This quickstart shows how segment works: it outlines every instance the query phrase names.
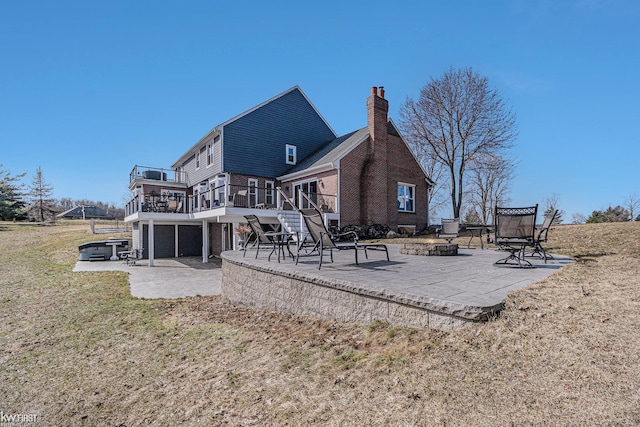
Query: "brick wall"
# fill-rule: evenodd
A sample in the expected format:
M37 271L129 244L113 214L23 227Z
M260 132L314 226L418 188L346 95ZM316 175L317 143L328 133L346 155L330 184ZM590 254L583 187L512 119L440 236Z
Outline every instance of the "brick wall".
M340 188L341 225L361 224L365 225L378 224L386 224L393 230L397 230L398 225L415 225L418 232L427 226L427 186L424 173L409 149L400 137L388 132L387 101L380 96L384 92L377 92L376 88L372 88L372 94L367 101L368 113L368 127L370 135L375 135L354 149L341 160ZM397 186L399 182L415 185L415 213L397 212Z

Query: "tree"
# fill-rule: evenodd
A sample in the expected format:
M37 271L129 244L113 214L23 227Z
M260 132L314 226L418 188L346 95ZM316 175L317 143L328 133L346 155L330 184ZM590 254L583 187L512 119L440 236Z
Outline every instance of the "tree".
M442 195L445 181L442 178L446 172L441 163L433 159L420 139L415 139L415 136L411 134L406 134L405 139L409 147L412 151L430 179L434 182L434 186L429 190L428 195L429 218L434 218L439 210L447 204L446 198Z
M544 215L551 215L557 209L557 214L552 224L561 224L563 220L564 211L559 208L559 196L555 193L552 194L545 199L544 206Z
M626 197L625 201L624 202L624 207L628 210L630 218L630 220L634 220L635 216L635 214L640 206L640 199L637 194L634 193Z
M446 171L454 217L460 217L464 191L463 185L469 163L482 155L499 154L511 147L512 143L516 136L515 114L508 109L496 91L489 88L488 79L481 76L471 68L456 70L452 68L439 79L433 79L421 89L419 98L415 100L408 98L400 108L401 127L406 137L423 148L430 161L440 164Z
M572 216L572 224L583 224L587 221L586 220L585 216L581 213L573 213Z
M514 164L511 160L499 154L493 153L483 153L474 158L470 167L469 192L473 209L478 213L480 223L485 224L491 223L494 210L497 205L504 204L509 201L508 194L513 174Z
M31 201L30 213L31 217L42 222L51 217L57 212L54 208L54 201L51 197L53 191L53 187L47 183L44 179L41 167L38 167L30 188L29 194Z
M590 217L586 221L586 223L592 223L615 222L622 222L629 221L631 217L628 211L624 208L619 205L613 208L610 206L604 211L593 211Z
M25 213L25 204L22 192L24 186L19 182L25 175L25 173L13 176L9 172L2 169L2 164L0 164L0 219L5 220L10 220L21 219Z

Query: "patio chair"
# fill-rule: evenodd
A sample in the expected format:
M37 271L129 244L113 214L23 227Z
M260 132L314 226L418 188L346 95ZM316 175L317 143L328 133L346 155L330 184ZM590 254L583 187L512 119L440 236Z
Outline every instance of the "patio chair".
M247 197L248 190L244 189L246 190L240 190L234 193L232 197L230 202L227 204L231 207L248 207L247 204L246 195Z
M388 247L384 244L375 243L371 244L363 244L358 242L358 235L354 232L350 232L337 234L333 234L328 231L323 221L322 215L316 208L309 208L307 209L301 209L300 213L304 221L308 231L308 237L312 239L313 248L307 253L311 254L317 250L319 255L319 262L318 269L321 269L325 250L329 251L331 262L333 262L333 250L353 250L355 254L355 263L359 266L358 255L358 251L363 250L368 260L368 250L384 251L388 262L389 260ZM353 242L347 243L336 243L337 238L349 236L353 239ZM298 263L301 250L301 245L299 245L296 257L296 264ZM299 242L305 242L306 238L298 239Z
M536 256L541 259L544 259L545 263L547 262L547 259L554 259L552 255L547 254L544 247L540 244L544 242L546 243L548 239L548 234L550 227L557 216L558 210L548 213L544 216L544 220L542 226L538 228L537 226L535 229L535 236L533 244L533 250L527 256L533 257Z
M258 217L255 215L245 215L244 217L247 221L249 226L251 229L251 233L247 239L247 244L253 235L255 239L252 247L257 245L255 258L257 259L261 245L267 245L272 248L272 250L268 257L269 262L273 253L278 249L278 261L280 261L280 251L284 251L285 245L291 257L294 257L288 246L288 244L292 233L276 232L266 232ZM248 248L246 243L243 257L246 256L247 250Z
M523 268L530 268L534 266L528 261L524 259L524 251L527 246L533 246L535 238L535 221L537 213L537 203L535 206L519 208L503 207L496 207L494 216L495 226L495 243L499 248L510 252L509 256L499 260L494 263L496 265L511 265Z
M441 222L442 227L440 232L437 237L446 240L449 244L455 238L459 237L459 217L454 219L442 219Z

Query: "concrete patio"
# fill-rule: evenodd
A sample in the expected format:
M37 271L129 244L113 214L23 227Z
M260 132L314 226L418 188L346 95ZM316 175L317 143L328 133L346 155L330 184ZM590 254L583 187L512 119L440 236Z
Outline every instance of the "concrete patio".
M155 267L149 267L148 260L139 261L134 265L127 265L125 261L78 261L73 270L74 272L117 271L127 272L129 276L130 291L133 297L148 299L165 298L171 299L198 296L217 295L221 294L221 280L222 276L221 263L219 259L213 259L208 263L203 263L200 257L184 257L169 259L155 259Z
M321 270L318 270L318 255L301 257L298 265L289 257L278 262L275 255L268 261L269 248L262 248L256 260L254 250L248 250L246 257L242 251L230 251L223 253L223 261L212 259L206 264L199 258L155 259L155 267L149 267L146 259L130 266L123 261L77 262L74 271L123 271L129 273L131 295L140 298L179 298L222 294L230 302L272 310L320 316L346 321L372 321L378 319L401 325L445 329L459 327L468 322L485 321L502 309L508 293L544 279L573 260L557 255L546 263L534 258L529 258L536 268L496 267L493 263L507 254L493 249L460 248L458 256L422 256L400 254L400 245L389 244L389 263L382 252L370 252L368 261L361 252L360 265L355 265L353 251L335 251L333 264L327 256Z
M222 295L231 302L273 310L315 315L341 320L372 321L377 319L408 326L429 327L448 329L462 326L466 322L485 321L502 309L508 293L544 279L573 260L559 255L547 262L529 257L535 268L527 269L494 266L494 262L506 256L504 251L460 248L458 256L421 256L400 254L400 245L389 244L390 263L386 261L384 253L371 251L367 261L361 252L360 265L355 265L353 251L334 251L334 263L329 262L329 256L318 271L318 255L301 257L298 266L289 258L278 263L274 256L268 261L269 249L261 249L259 257L255 260L255 250L250 250L244 258L242 252L224 252Z

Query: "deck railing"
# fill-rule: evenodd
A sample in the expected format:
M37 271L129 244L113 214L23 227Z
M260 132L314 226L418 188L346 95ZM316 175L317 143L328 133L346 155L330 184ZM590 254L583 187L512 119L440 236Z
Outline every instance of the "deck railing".
M159 168L135 165L130 174L130 184L137 180L142 179L155 180L163 182L180 183L187 184L187 179L186 172L182 171L176 171L170 168Z
M125 207L125 215L130 215L139 212L180 213L195 213L225 207L230 207L256 209L292 209L293 204L297 203L298 209L313 206L325 213L332 213L337 212L337 196L318 193L305 194L294 200L290 199L281 190L271 187L263 187L225 184L220 186L202 190L193 195L183 196L175 193L165 194L159 194L155 192L136 194Z

